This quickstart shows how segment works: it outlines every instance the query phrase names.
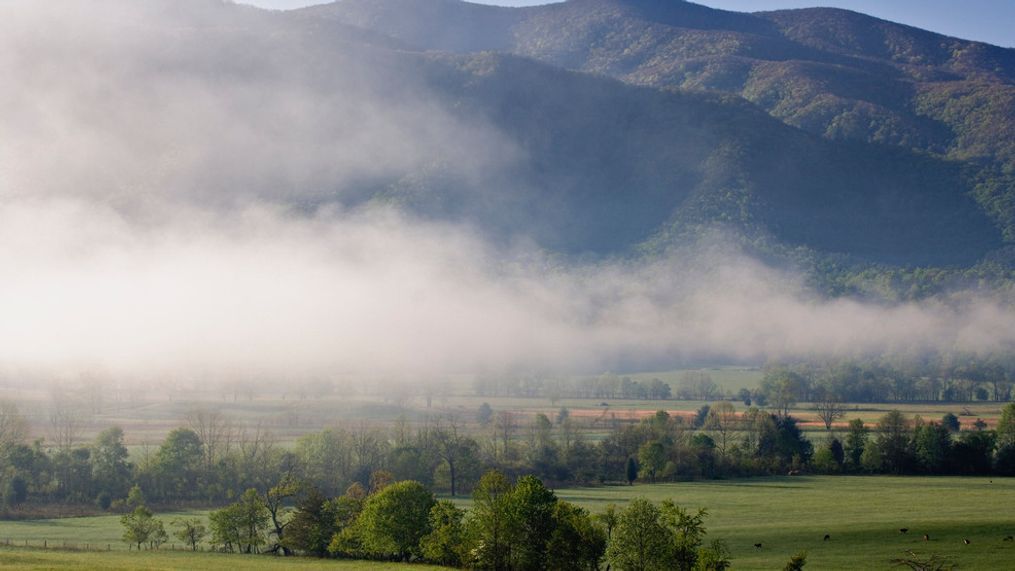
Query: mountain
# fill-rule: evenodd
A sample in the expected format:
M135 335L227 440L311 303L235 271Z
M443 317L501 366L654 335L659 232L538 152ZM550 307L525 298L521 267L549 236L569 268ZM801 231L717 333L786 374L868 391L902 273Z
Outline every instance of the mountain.
M506 9L445 0L352 0L291 13L263 11L215 0L97 0L100 11L78 6L79 15L21 0L0 9L0 68L9 81L0 90L0 123L18 145L0 146L0 162L19 166L5 170L2 191L88 193L102 202L137 210L137 203L165 195L222 209L260 199L301 211L393 204L423 218L467 224L493 243L531 242L550 252L574 258L652 255L719 225L761 252L819 260L821 264L972 267L986 259L1008 269L1012 255L1004 217L1013 189L1005 180L1005 139L992 139L985 129L1005 130L1012 114L1001 100L992 108L952 95L936 103L950 114L985 123L962 136L914 106L924 86L938 81L957 93L982 85L1003 94L1010 86L1010 51L962 42L840 11L741 15L686 3L643 0L580 0L534 8ZM787 94L769 107L744 94L761 83L791 93L796 78L822 78L851 106L873 101L919 128L933 144L831 134L774 112L798 100ZM873 45L889 36L920 45L951 42L963 52L921 49L909 59ZM827 98L803 96L797 118ZM828 38L821 29L841 28L864 36Z
M844 10L819 8L747 14L717 10L678 0L576 0L525 8L502 8L449 0L345 0L304 10L301 17L338 21L387 35L417 49L469 53L492 51L516 54L568 69L612 77L634 85L729 94L744 98L782 122L828 139L882 144L962 162L975 171L973 195L1009 243L1015 241L1015 50L945 36Z

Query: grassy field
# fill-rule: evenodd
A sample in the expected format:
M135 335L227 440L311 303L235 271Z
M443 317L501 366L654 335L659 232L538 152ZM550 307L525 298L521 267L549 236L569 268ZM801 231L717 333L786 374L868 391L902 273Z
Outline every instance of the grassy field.
M932 477L828 477L791 477L582 489L558 490L559 496L600 512L608 503L621 503L633 497L642 496L656 501L668 498L687 508L705 507L710 514L706 521L710 536L725 540L733 553L734 569L778 569L796 552L808 551L808 569L834 570L887 569L890 561L910 550L922 555L936 553L949 557L963 569L1015 569L1015 543L1002 541L1005 536L1015 533L1015 479ZM901 534L899 528L909 528L909 533ZM923 534L930 535L930 541L922 541ZM832 536L829 541L822 540L825 534Z
M98 553L0 547L0 569L8 570L29 569L59 569L63 568L117 570L174 570L189 571L199 569L205 571L242 569L254 571L280 569L353 571L408 570L418 571L435 570L440 568L430 566L354 561L319 560L307 558L281 558L265 556L245 556L209 553L167 552L168 551L134 553L120 552Z
M808 569L832 570L887 569L891 559L904 556L908 549L922 555L937 553L948 557L962 569L994 570L1014 567L1015 543L1001 541L1015 532L1015 479L935 477L870 477L790 477L557 490L559 496L598 512L610 503L622 504L639 495L657 501L668 498L687 508L708 508L708 537L725 539L733 554L734 569L779 569L796 551L808 551ZM209 569L225 568L266 569L281 564L275 559L234 555L170 553L126 554L116 515L68 519L0 523L0 543L48 540L49 545L75 544L112 545L112 553L82 553L16 549L0 551L0 568L49 568L69 566L110 568ZM308 568L379 569L378 565L301 560L290 564ZM170 522L174 514L159 514ZM909 533L901 534L899 528L909 528Z

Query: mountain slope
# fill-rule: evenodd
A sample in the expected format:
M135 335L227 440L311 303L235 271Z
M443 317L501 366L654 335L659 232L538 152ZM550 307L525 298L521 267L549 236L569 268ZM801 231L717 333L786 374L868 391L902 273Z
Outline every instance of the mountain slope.
M571 0L562 3L514 9L476 5L454 0L344 0L302 11L300 17L338 21L394 37L415 48L460 52L502 51L530 57L571 69L611 76L636 85L715 91L743 96L783 122L829 139L871 142L928 152L973 164L978 172L977 198L1010 243L1015 241L1015 50L952 38L839 9L809 9L746 14L716 10L686 2L663 0Z
M96 0L103 11L77 5L80 15L19 0L25 11L0 6L0 72L11 80L0 85L0 126L9 136L0 143L0 195L6 200L46 195L73 196L135 212L169 201L232 212L254 201L301 213L397 204L417 216L470 225L486 239L500 243L527 242L566 256L626 255L663 248L718 224L750 240L868 263L971 265L1002 246L1001 234L975 199L978 172L963 163L896 147L825 138L783 123L737 95L641 86L504 53L423 52L410 46L409 40L323 17L252 10L213 0ZM733 14L723 26L746 29L756 21ZM530 11L495 10L481 13L510 19ZM418 2L435 10L460 7L449 2ZM664 10L648 14L657 22L678 17ZM773 23L756 34L775 34ZM695 24L707 32L708 18ZM588 6L615 6L590 0Z

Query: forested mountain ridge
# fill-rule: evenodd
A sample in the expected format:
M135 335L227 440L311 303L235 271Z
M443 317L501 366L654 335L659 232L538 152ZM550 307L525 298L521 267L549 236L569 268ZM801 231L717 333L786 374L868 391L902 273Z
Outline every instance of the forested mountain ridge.
M301 11L303 17L340 21L394 37L417 49L465 53L490 50L518 54L566 68L614 77L635 85L721 92L743 97L785 123L829 139L871 142L930 153L969 164L977 200L1010 241L1015 240L1015 50L953 38L839 9L816 8L747 14L715 10L688 2L664 0L577 0L526 8L504 8L447 0L343 0Z
M304 212L395 203L417 217L464 223L490 242L535 244L546 251L584 259L657 253L719 225L762 252L814 261L815 271L871 265L974 267L987 258L1007 272L1011 267L1002 220L1012 188L1001 175L1003 152L990 150L1010 140L990 139L989 156L963 158L925 148L818 133L786 122L735 90L693 89L660 72L658 81L637 80L652 67L679 63L674 42L684 42L687 53L713 52L719 63L767 54L768 61L809 62L831 70L902 75L903 68L852 50L844 39L827 47L774 15L735 14L680 2L580 0L528 9L493 8L449 0L352 0L295 12L264 11L217 0L102 0L106 9L75 20L62 10L3 14L11 35L49 23L54 31L68 25L67 34L24 34L13 46L38 56L45 65L21 66L19 56L0 60L17 88L0 92L8 103L0 120L24 127L21 148L36 139L48 151L54 139L39 129L52 109L63 111L64 125L85 143L64 149L115 149L111 155L66 162L50 151L32 155L46 162L9 172L11 193L62 192L129 206L155 196L226 208L262 199ZM1010 51L969 43L974 53L975 81L1010 88ZM80 44L72 61L59 50L64 35ZM102 80L72 83L51 80L72 73ZM124 101L113 105L106 92L121 93ZM135 145L105 145L106 141L138 141ZM883 97L865 86L859 95Z

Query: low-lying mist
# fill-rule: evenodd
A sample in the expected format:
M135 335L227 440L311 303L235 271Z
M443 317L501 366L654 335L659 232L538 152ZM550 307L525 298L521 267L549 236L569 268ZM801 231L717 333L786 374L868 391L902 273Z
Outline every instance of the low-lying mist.
M441 165L482 194L485 181L506 164L527 159L516 144L481 119L447 107L403 64L387 66L384 50L292 29L282 17L209 0L104 2L9 2L0 11L0 258L0 369L10 374L68 375L97 369L126 380L137 376L194 374L225 378L248 375L386 374L423 377L507 369L583 372L658 366L695 360L758 362L771 358L958 350L984 352L1015 348L1015 313L991 298L958 292L945 299L890 305L818 297L792 269L771 267L744 254L719 232L654 259L579 262L544 252L521 235L507 246L467 222L425 220L376 202L352 207L348 189Z
M1009 309L990 300L959 294L945 300L887 306L847 299L823 300L808 291L799 275L765 265L742 254L719 235L650 261L577 264L557 261L523 245L508 249L490 246L465 226L421 222L382 208L359 212L323 211L310 216L261 205L229 214L168 206L159 219L131 220L113 209L79 201L48 199L34 202L6 202L0 210L0 350L3 365L23 369L101 369L120 376L201 371L205 375L361 373L425 376L513 368L583 372L680 359L732 359L743 361L806 355L851 355L929 350L991 351L1010 348L1015 340L1015 317Z

